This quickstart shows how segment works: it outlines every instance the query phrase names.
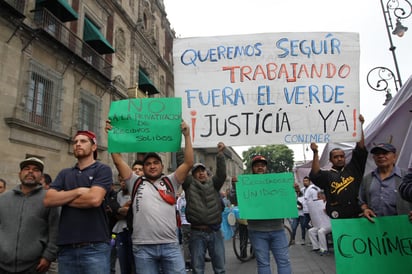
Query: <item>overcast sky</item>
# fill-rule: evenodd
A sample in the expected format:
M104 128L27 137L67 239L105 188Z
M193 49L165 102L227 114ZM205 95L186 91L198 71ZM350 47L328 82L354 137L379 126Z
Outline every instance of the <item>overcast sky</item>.
M387 67L395 73L395 69L392 55L389 49L389 40L380 1L376 0L347 0L343 1L329 0L291 0L285 1L271 0L163 0L169 21L178 38L245 34L271 32L358 32L360 36L360 103L361 107L360 111L366 119L366 125L376 117L383 108L382 104L385 100L385 94L371 89L367 84L366 78L369 71L373 68L379 66ZM412 73L412 55L409 51L412 47L412 16L402 21L402 25L410 27L403 38L392 36L393 43L396 47L396 54L403 84L405 83ZM295 150L295 160L303 160L303 149L299 146ZM310 151L306 156L311 159L312 155ZM389 1L384 0L384 6ZM396 20L393 15L393 25Z

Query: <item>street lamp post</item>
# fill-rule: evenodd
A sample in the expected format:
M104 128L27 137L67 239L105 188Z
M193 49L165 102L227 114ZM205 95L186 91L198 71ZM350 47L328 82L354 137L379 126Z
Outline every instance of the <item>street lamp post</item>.
M396 35L402 37L408 29L401 24L401 20L409 17L412 13L412 6L410 2L406 0L388 0L386 5L382 2L385 0L380 0L385 23L390 45L389 49L392 53L395 69L395 73L388 68L380 66L371 69L367 75L367 84L373 89L377 91L386 91L386 99L384 105L386 105L392 98L390 86L390 81L393 80L396 93L402 86L402 82L395 52L396 48L393 43L392 35ZM396 17L396 25L393 24L392 16Z

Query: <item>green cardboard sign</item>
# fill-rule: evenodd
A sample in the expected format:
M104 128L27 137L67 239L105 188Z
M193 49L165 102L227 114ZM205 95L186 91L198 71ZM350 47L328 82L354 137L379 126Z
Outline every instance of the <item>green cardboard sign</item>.
M397 216L391 216L374 218L375 223L369 222L366 218L348 219L332 219L331 221L333 234L334 250L336 262L336 269L338 274L354 273L377 273L382 274L411 273L412 269L412 223L410 223L407 215L401 215Z
M240 216L243 219L267 219L290 218L294 218L298 216L296 199L296 195L293 187L294 181L294 177L293 173L274 173L272 174L259 174L239 175L236 185L236 191Z
M109 114L109 118L113 129L109 131L108 138L108 152L172 152L180 150L182 137L181 126L182 119L181 117L182 109L181 98L142 98L138 99L129 99L116 101L111 103Z

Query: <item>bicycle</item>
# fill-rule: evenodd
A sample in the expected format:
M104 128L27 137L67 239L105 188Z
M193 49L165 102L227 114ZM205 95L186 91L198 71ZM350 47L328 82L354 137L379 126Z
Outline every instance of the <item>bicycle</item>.
M284 227L285 233L287 238L288 246L291 246L292 244L293 239L292 238L292 230L290 226L284 222L282 223L284 223Z
M254 254L250 239L248 238L247 224L242 224L240 220L236 222L236 226L232 240L233 248L236 258L242 262L246 262L254 258Z

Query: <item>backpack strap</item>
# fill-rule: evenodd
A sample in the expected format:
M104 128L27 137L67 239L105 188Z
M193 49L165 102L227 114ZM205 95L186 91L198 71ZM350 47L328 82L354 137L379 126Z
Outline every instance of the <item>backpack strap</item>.
M175 193L175 191L172 183L170 179L166 176L162 177L161 179L165 184L167 189L173 193L174 195Z
M131 200L134 201L135 196L140 185L143 181L143 176L141 176L137 178L133 186ZM174 194L175 192L173 185L170 179L166 176L165 176L160 179L165 183L167 189Z
M140 185L143 181L143 180L142 176L141 176L137 178L133 185L131 200L133 202L137 193L137 191Z

